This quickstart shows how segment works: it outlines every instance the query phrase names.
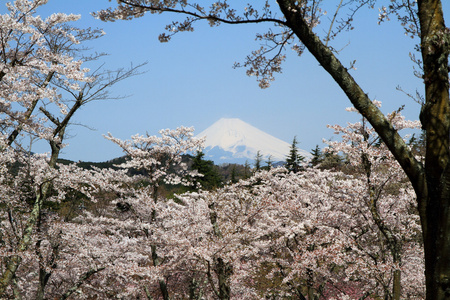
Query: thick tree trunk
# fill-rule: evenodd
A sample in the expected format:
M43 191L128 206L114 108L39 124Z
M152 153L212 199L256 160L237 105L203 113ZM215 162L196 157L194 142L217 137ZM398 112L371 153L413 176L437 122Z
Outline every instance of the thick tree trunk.
M421 37L421 47L424 70L425 96L426 102L421 111L421 121L426 133L426 152L425 163L428 192L421 195L425 200L425 214L421 214L424 239L426 272L427 299L450 299L450 186L449 145L450 112L449 93L448 58L450 43L450 34L445 27L441 1L437 0L418 0Z
M445 197L439 197L436 195L431 195L428 199L426 222L428 228L427 233L424 237L425 263L425 271L427 291L426 296L427 299L450 299L450 225L450 217L448 190Z

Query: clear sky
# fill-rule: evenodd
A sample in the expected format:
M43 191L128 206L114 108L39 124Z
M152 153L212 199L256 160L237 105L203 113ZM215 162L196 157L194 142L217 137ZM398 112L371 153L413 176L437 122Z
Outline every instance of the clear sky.
M158 36L176 15L148 15L138 19L105 23L93 18L90 13L116 3L105 0L51 0L38 11L43 16L56 12L81 14L83 18L75 24L80 27L102 27L107 35L89 45L96 51L111 54L102 60L107 68L114 69L148 61L144 68L146 73L119 83L111 91L116 95L130 95L127 99L87 104L75 117L74 122L84 124L92 129L73 125L69 131L71 137L62 157L75 160L94 161L104 161L122 155L121 149L101 136L109 132L123 140L137 133L156 134L159 129L193 125L199 133L222 117L238 118L274 136L290 143L295 135L300 143L298 147L310 151L317 143L322 147L322 139L334 138L332 130L326 128L327 124L344 124L357 119L355 114L344 111L351 104L332 79L306 51L301 57L289 50L282 74L277 75L270 88L261 90L254 77L248 77L243 69L232 69L234 62L241 62L251 51L260 47L254 38L256 32L263 32L264 25L222 25L211 29L206 23L199 23L194 32L177 34L169 43L159 43ZM356 70L351 73L369 96L383 102L383 112L389 112L405 104L407 118L417 119L420 106L395 89L399 85L408 92L423 91L423 84L412 75L413 69L408 53L413 51L415 41L403 34L403 30L396 20L377 26L378 9L365 8L355 23L355 29L340 36L332 44L336 49L344 48L338 57L345 65L356 59ZM447 0L443 2L449 26L450 5ZM323 20L323 28L329 27L329 19L326 15ZM7 11L2 7L0 13Z

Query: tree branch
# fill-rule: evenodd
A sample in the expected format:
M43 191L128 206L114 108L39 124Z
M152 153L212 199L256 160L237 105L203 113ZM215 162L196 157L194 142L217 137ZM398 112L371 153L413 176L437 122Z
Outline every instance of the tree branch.
M250 19L240 19L232 20L221 18L217 16L210 14L205 14L201 15L201 14L190 11L180 9L176 9L168 7L160 7L149 5L149 6L131 2L126 0L119 0L119 2L133 7L137 7L148 11L155 12L168 12L181 14L191 16L199 20L210 20L222 23L229 24L246 24L267 22L271 22L283 25L286 25L286 23L279 19L272 18Z
M402 138L383 114L372 102L355 80L327 46L323 44L319 38L315 35L307 24L300 12L295 9L295 5L293 0L279 0L278 2L281 10L286 17L287 26L291 28L297 36L313 55L321 65L333 78L345 93L355 107L371 124L400 164L410 180L415 190L418 194L422 194L426 189L425 175L423 166L416 159Z

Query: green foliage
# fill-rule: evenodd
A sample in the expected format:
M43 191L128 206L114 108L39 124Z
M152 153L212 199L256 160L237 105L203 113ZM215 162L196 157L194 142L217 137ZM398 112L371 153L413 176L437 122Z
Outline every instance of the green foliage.
M345 165L344 158L340 155L336 153L332 152L326 152L323 154L323 158L319 166L321 170L322 169L326 169L341 170L344 166Z
M298 142L295 136L291 145L290 151L288 156L286 160L286 168L290 171L296 173L302 170L303 168L300 163L304 161L304 157L299 154L297 146Z
M214 161L208 160L204 160L204 153L199 151L193 159L191 169L197 171L204 176L196 178L195 183L199 183L203 189L210 190L222 186L222 179L218 172L216 167L213 162Z
M317 144L315 148L311 150L312 158L310 162L311 166L314 166L312 167L319 165L323 160L324 159L323 154L321 150Z
M248 170L245 166L238 164L224 164L217 166L217 170L222 179L224 183L235 183L239 181L241 179L245 178L246 174L248 174Z
M268 170L272 169L273 166L272 155L269 155L266 162L267 165L266 168Z
M231 183L233 184L238 182L237 176L236 165L234 165L232 166L231 175Z
M259 171L261 168L261 164L263 156L262 155L260 151L261 150L258 150L256 155L255 158L255 171Z
M245 179L250 178L251 174L250 170L251 170L250 165L247 160L244 165L244 173L243 178Z

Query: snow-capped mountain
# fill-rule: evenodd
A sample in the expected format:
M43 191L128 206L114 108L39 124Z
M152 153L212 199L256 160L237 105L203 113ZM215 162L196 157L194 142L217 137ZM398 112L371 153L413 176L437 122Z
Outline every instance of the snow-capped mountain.
M236 118L222 118L203 131L198 134L197 137L206 137L205 147L204 151L206 159L212 160L216 163L240 163L242 164L246 162L252 163L256 156L258 150L263 155L263 161L265 161L271 156L271 161L285 161L290 149L291 145L288 143L270 135ZM310 156L309 152L299 149L299 154L306 157Z

